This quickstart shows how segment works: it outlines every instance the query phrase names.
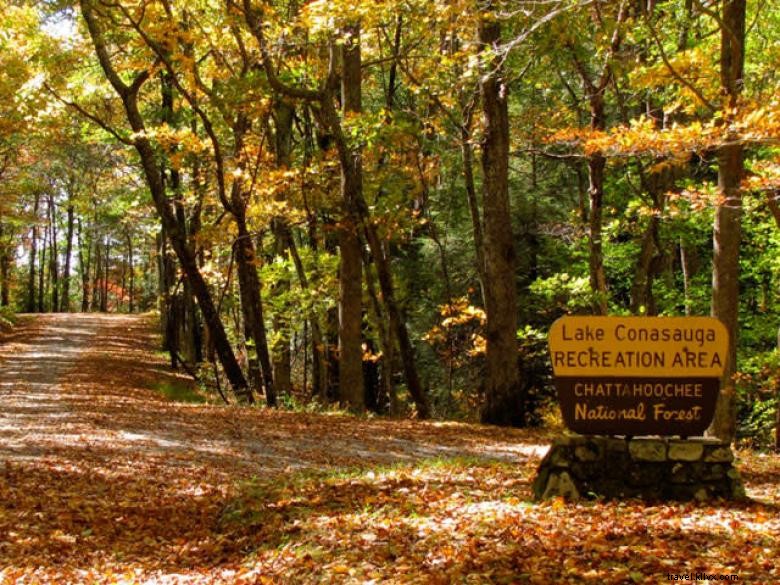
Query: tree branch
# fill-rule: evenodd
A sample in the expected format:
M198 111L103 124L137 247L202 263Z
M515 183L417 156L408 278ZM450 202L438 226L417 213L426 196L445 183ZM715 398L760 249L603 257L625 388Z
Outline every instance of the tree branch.
M324 93L322 90L314 90L305 88L290 86L282 82L277 75L267 47L264 31L264 23L259 11L251 6L251 0L243 0L243 7L245 20L250 30L257 41L260 49L263 69L265 70L269 83L274 90L289 97L313 101L319 101L323 99Z
M694 85L683 77L679 73L670 62L667 54L650 19L648 19L647 24L664 64L671 75L678 81L694 93L694 94L701 102L705 106L713 113L718 109L708 100L704 96Z
M62 97L46 82L43 83L45 89L57 100L63 104L75 110L84 117L93 122L111 135L120 142L129 146L133 146L134 142L130 139L121 135L118 131L96 115L91 113L75 102L66 99Z

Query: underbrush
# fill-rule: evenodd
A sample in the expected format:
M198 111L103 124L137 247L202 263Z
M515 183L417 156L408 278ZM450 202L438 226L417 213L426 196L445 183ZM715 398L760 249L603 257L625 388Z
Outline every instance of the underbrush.
M168 380L155 383L152 389L163 395L169 399L176 402L183 402L195 404L201 404L209 401L191 382L174 380L175 381L166 381Z
M16 323L16 315L14 311L9 307L0 307L0 331L6 331L11 329Z

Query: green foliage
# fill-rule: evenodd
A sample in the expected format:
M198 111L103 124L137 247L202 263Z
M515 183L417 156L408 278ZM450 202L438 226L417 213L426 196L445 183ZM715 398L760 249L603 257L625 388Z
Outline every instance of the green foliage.
M529 288L532 295L532 302L538 314L543 315L550 323L556 318L564 314L580 314L590 312L594 304L596 297L591 287L587 276L575 276L563 271L547 278L541 278L532 283Z
M544 414L556 401L555 389L552 380L552 368L547 343L547 332L527 326L518 331L519 351L519 362L522 373L521 380L523 385L522 396L526 406L527 418L527 423L532 426L538 426L544 422Z
M756 354L743 360L736 378L738 394L738 437L752 446L763 449L773 448L776 443L777 419L777 410L780 406L780 349Z

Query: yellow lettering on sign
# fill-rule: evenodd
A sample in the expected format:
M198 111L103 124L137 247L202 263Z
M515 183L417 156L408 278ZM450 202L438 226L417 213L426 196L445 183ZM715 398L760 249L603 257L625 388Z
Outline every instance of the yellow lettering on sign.
M721 377L723 372L728 350L728 334L721 321L710 317L594 317L563 317L554 323L549 334L549 343L554 374L559 377L679 377Z

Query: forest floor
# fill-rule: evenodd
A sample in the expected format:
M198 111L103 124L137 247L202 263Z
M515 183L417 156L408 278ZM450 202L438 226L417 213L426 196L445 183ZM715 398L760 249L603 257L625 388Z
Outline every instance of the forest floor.
M525 431L464 424L369 419L179 402L167 396L193 397L188 379L170 371L157 351L150 319L135 316L49 315L23 317L18 327L0 342L0 583L665 583L684 573L735 574L742 583L780 583L780 457L743 451L737 460L751 500L741 503L724 502L649 504L638 501L569 503L559 500L534 504L530 487L536 466L549 443L550 431Z

